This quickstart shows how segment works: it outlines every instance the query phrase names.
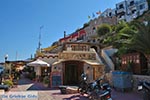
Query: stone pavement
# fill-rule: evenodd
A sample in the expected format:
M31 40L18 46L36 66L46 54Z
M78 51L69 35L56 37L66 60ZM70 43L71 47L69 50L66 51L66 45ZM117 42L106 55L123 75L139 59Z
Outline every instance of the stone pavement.
M140 92L130 92L132 91L127 92L123 92L112 90L112 95L111 93L113 100L143 100Z
M89 99L84 96L81 96L81 95L77 93L75 94L61 94L61 93L59 89L55 89L44 87L42 83L35 82L30 80L23 77L23 78L20 79L18 83L18 86L14 88L13 88L8 92L12 92L27 91L36 91L38 94L38 99L36 100L87 100ZM112 99L115 100L142 100L140 93L134 92L121 92L113 90L112 91ZM30 100L29 98L28 100Z

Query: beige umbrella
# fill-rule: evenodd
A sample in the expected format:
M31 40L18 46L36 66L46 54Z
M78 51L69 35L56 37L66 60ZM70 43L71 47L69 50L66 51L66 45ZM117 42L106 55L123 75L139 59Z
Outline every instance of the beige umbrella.
M46 62L43 61L39 59L36 60L27 64L27 66L31 66L38 67L39 66L40 67L44 66L45 68L45 66L49 67L50 65Z
M27 64L27 66L33 66L35 70L36 74L37 75L41 75L41 68L39 67L50 67L50 65L46 62L43 61L39 59L36 60Z

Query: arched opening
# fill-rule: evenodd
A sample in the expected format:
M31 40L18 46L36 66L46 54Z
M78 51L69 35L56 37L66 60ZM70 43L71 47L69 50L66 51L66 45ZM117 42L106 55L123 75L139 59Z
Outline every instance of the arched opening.
M91 48L94 48L97 53L97 47L95 46L91 46Z
M64 67L63 68L63 84L66 85L75 85L79 84L80 80L80 77L83 71L84 62L71 60L72 61L67 61L63 62Z

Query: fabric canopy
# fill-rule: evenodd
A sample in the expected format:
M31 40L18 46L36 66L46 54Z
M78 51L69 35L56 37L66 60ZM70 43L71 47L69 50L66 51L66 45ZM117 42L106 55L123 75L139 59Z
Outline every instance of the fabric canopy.
M27 64L27 66L30 66L39 67L37 66L42 67L43 65L43 67L47 66L45 67L50 67L50 65L48 63L43 61L39 59L36 60Z

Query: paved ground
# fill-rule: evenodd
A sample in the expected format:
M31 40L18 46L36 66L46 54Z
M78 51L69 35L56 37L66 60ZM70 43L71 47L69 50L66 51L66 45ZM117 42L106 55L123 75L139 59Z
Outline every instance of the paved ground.
M31 92L29 91L34 91L35 93L35 90L38 94L38 98L35 100L89 100L84 96L82 96L77 93L78 94L61 94L60 90L58 89L52 89L44 87L42 83L40 83L34 82L28 79L24 78L20 79L18 83L20 84L16 87L11 89L9 92L14 92L18 91L17 92L27 91ZM112 91L112 96L113 100L142 100L141 95L139 93L133 92L120 92L113 90ZM30 99L25 99L28 100L32 100ZM5 100L7 100L6 98ZM15 98L14 100L16 100Z

